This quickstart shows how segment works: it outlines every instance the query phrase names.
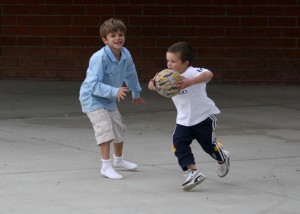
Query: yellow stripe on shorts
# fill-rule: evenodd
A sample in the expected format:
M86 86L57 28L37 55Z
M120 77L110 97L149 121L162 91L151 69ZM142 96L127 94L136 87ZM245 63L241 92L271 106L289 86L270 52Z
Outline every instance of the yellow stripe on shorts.
M172 149L175 154L176 151L176 149L173 143L172 145Z

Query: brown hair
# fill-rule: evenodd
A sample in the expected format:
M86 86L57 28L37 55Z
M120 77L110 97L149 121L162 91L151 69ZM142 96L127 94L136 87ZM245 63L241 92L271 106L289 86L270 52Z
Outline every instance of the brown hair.
M119 29L122 33L126 34L126 27L123 21L119 19L113 18L111 18L107 20L100 26L100 34L101 38L106 38L107 34L117 32Z
M189 61L189 66L192 62L194 57L194 51L192 47L186 42L179 42L174 44L168 48L167 52L174 53L179 53L181 62Z

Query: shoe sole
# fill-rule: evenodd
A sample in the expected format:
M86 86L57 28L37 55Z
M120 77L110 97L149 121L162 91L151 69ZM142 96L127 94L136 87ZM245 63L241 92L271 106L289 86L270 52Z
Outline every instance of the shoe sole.
M199 177L195 179L196 180L198 181L195 182L195 183L188 185L183 186L183 190L186 191L188 191L192 189L201 183L206 179L206 177L201 175L201 176L199 176ZM199 178L200 177L202 177L198 180L197 180Z

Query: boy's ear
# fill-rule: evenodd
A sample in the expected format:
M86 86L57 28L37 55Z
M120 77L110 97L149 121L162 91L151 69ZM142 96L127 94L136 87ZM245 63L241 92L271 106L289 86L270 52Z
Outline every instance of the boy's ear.
M191 61L187 60L183 62L184 65L188 67L190 63L190 62Z
M107 39L103 37L102 40L105 45L107 43Z

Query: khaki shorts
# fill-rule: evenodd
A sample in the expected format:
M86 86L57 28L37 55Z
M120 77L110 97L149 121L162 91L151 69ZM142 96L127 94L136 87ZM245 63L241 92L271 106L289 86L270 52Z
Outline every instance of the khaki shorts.
M109 111L105 109L98 109L94 111L86 114L89 118L93 126L97 143L98 146L102 143L110 141L114 141L115 143L119 143L123 142L125 133L126 127L123 121L123 119L118 110L113 111Z

